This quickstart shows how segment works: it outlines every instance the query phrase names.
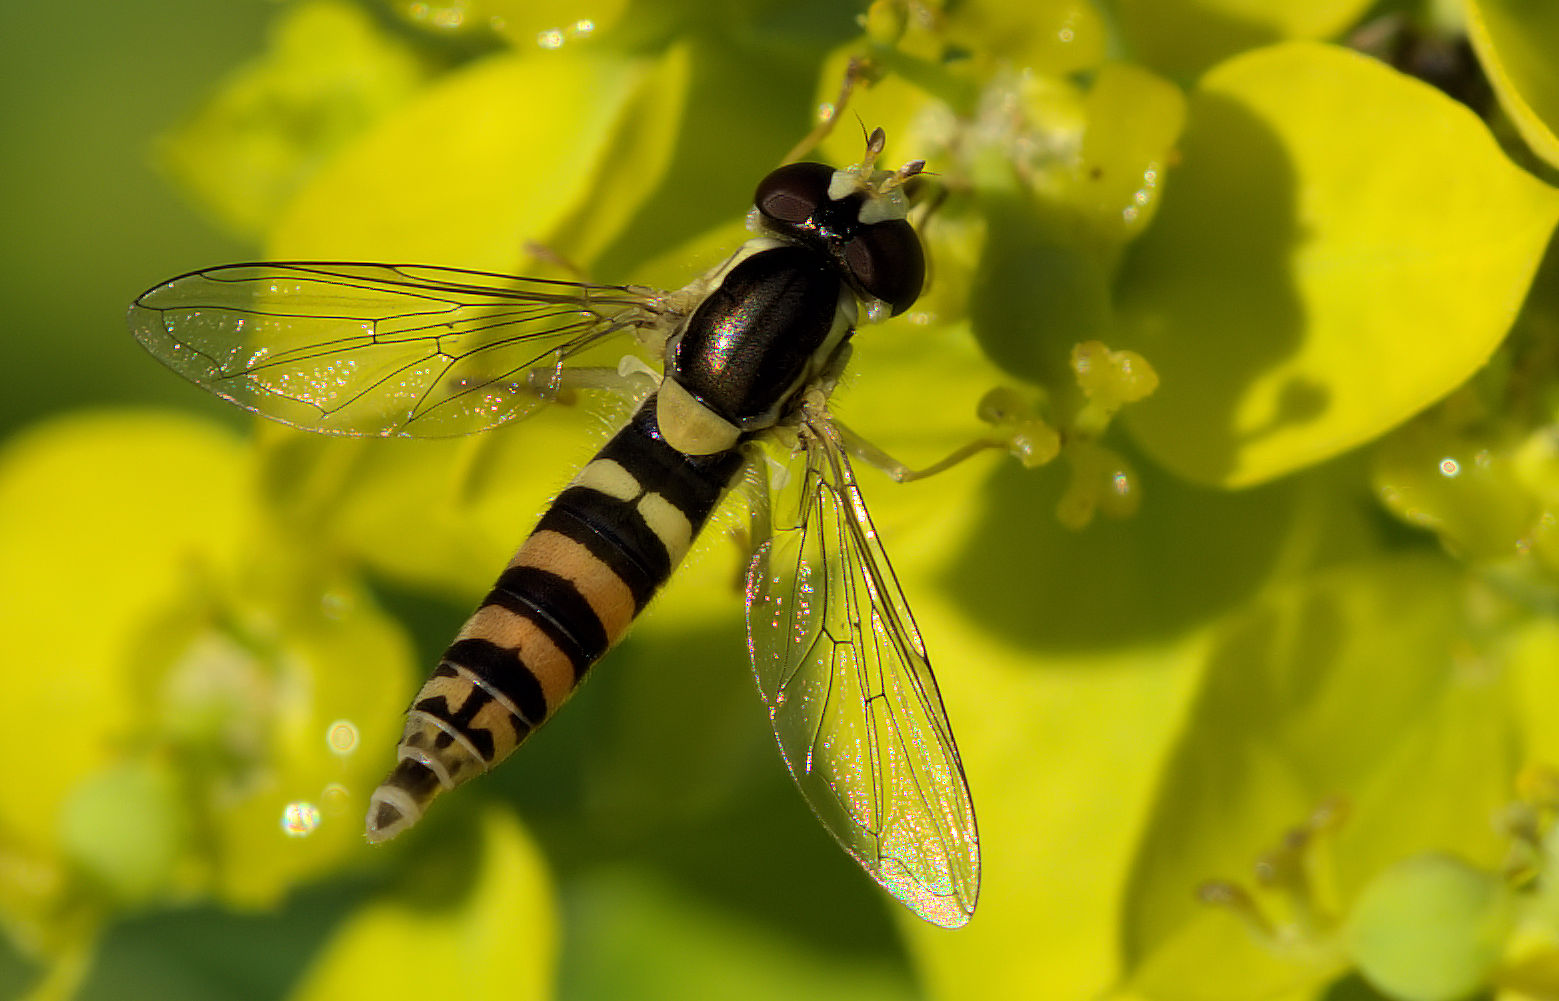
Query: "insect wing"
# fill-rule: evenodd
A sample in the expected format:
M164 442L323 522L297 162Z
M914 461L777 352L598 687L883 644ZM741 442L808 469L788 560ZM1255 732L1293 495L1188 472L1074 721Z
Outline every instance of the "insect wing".
M876 881L922 918L945 927L960 927L972 916L978 894L979 848L972 804L951 730L917 629L866 510L834 427L824 418L802 428L806 462L800 526L779 531L756 552L747 575L749 644L755 675L784 759L805 799L830 832Z
M217 267L181 276L145 292L131 306L127 321L138 340L158 359L191 381L247 409L305 430L348 435L439 437L479 431L532 412L546 401L564 362L618 332L666 322L671 315L651 291L624 286L598 286L433 267L335 263L261 263Z

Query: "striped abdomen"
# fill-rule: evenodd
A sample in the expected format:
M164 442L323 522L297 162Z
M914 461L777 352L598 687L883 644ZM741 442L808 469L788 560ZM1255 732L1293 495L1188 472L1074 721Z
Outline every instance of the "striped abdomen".
M415 823L437 792L454 787L503 760L568 698L592 664L617 642L684 555L743 461L738 448L706 456L688 456L667 445L657 428L653 395L557 498L448 649L412 704L398 752L399 762L372 797L367 821L369 840L384 840Z

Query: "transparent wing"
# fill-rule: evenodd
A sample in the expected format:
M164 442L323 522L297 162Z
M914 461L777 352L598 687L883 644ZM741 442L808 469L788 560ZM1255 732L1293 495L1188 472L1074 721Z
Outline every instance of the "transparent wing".
M220 266L175 278L137 297L127 318L134 335L152 354L179 374L246 409L304 429L335 434L434 437L472 433L529 413L546 401L564 362L616 333L674 322L675 316L652 290L511 277L446 268L374 264L282 262Z
M756 552L747 576L749 647L756 677L784 759L806 800L830 832L876 881L922 918L945 927L961 927L974 912L979 884L979 845L972 804L951 730L916 626L863 503L836 431L825 416L801 428L806 463L800 526L779 531Z

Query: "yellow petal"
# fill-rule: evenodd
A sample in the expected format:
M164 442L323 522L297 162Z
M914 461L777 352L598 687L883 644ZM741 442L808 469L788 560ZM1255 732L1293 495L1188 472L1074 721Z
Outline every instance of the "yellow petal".
M1148 359L1161 376L1160 391L1125 414L1136 440L1161 463L1196 481L1232 487L1252 485L1330 458L1399 424L1461 383L1487 359L1512 323L1559 216L1559 193L1509 163L1477 117L1442 94L1364 57L1333 47L1296 43L1248 53L1211 70L1193 96L1181 167L1171 173L1158 218L1128 258L1119 289L1126 344Z

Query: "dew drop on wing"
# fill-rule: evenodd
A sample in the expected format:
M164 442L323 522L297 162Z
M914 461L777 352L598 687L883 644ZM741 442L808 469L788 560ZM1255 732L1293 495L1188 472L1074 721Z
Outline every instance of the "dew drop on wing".
M341 397L343 390L349 388L357 370L357 363L351 359L337 359L302 371L283 368L263 377L257 374L252 377L256 386L275 396L300 401L323 410L331 410Z

